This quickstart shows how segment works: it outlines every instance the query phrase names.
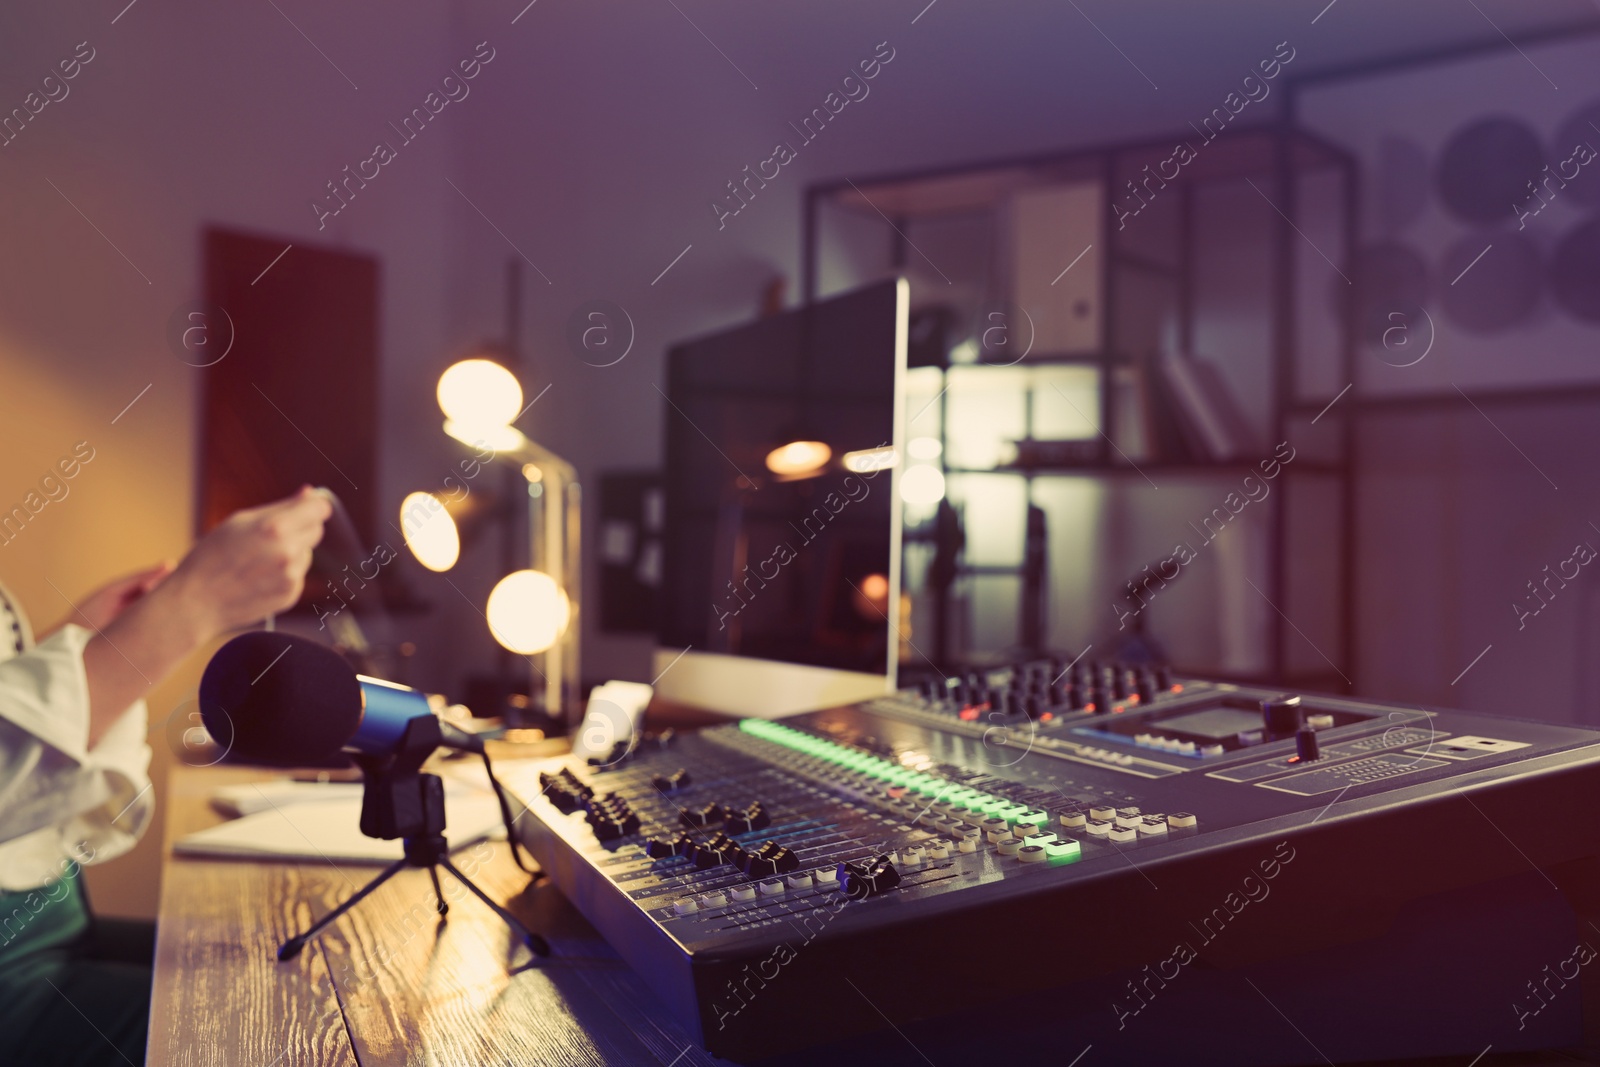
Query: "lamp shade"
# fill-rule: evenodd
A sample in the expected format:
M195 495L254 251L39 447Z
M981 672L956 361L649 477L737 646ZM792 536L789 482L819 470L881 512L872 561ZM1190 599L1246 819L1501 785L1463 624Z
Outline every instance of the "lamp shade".
M906 469L901 478L900 493L903 500L907 503L915 505L929 505L938 503L945 496L945 478L937 468L924 464L915 464Z
M824 442L812 440L795 440L770 451L765 458L765 464L772 473L782 477L800 477L820 472L832 457L832 449Z
M459 558L461 545L460 534L455 521L443 502L433 494L425 492L412 492L405 497L400 508L400 528L408 549L423 566L435 572L444 572L452 568Z
M486 613L491 632L497 642L512 652L529 655L545 652L557 642L566 630L571 618L571 601L551 575L535 570L519 570L507 575L496 584L488 599Z
M501 427L509 425L522 410L523 394L519 381L507 368L489 359L475 358L456 362L440 376L437 388L437 400L448 420L466 427Z

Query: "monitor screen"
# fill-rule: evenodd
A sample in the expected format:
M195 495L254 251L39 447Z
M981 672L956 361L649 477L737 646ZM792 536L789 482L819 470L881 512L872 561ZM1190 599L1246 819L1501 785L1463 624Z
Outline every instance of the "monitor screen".
M899 512L895 496L905 353L906 292L903 281L892 280L670 348L665 419L665 527L660 641L663 647L892 677L896 656L890 605L899 601Z

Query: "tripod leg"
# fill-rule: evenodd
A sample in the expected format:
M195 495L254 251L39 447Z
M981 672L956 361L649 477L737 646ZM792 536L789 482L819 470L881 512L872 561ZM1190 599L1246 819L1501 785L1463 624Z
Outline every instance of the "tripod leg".
M281 961L297 956L308 940L359 902L375 889L408 865L410 860L402 859L392 864L347 899L314 923L306 931L289 939L278 949L277 958Z
M436 897L438 915L445 916L450 908L443 895L436 867L430 866L428 870Z
M526 945L536 956L545 957L550 954L550 946L541 936L530 931L517 919L495 902L452 864L448 857L442 857L438 863L451 873L454 877L505 921L523 940Z

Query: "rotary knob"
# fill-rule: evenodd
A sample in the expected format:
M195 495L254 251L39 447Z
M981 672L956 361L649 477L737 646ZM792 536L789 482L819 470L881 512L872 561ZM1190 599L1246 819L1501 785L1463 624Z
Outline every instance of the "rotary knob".
M1297 695L1283 694L1260 702L1264 731L1268 737L1283 737L1294 735L1301 725L1301 697Z
M1313 727L1307 725L1302 727L1296 732L1297 762L1313 761L1320 758L1320 747L1316 731Z

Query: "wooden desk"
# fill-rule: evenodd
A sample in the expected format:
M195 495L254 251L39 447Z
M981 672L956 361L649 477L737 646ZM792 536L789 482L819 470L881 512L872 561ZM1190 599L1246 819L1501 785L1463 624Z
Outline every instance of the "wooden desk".
M532 889L502 842L458 849L453 858L486 892L551 941L554 955L534 963L520 945L509 958L510 933L500 919L443 874L449 921L439 923L427 874L420 869L403 871L326 930L292 961L276 962L277 946L361 886L380 869L370 866L199 859L171 855L172 840L222 820L206 802L216 787L269 777L255 770L178 768L171 777L148 1055L149 1067L435 1064L707 1065L722 1064L692 1043L649 991L557 890L544 881Z

